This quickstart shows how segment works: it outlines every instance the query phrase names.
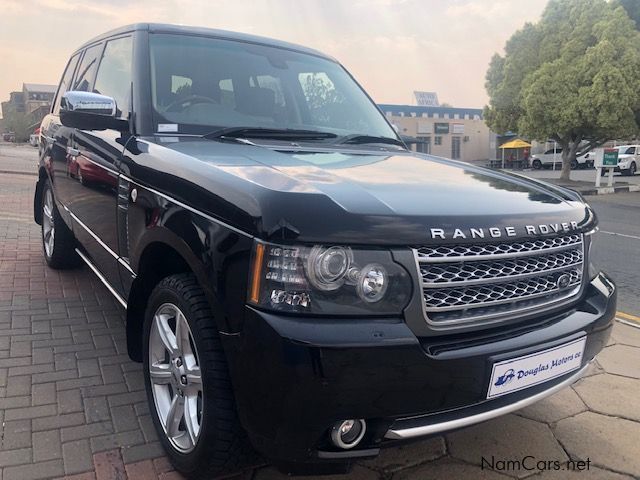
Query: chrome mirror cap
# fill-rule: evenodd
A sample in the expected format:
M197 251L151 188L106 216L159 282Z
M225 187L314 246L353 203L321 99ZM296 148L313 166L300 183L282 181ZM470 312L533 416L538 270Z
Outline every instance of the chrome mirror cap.
M61 99L60 111L82 113L115 117L117 112L117 108L115 100L110 97L96 93L81 91L69 91L64 93Z

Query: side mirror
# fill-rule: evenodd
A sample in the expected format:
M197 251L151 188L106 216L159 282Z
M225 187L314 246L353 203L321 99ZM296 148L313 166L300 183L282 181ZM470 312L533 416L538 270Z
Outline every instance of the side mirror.
M125 131L129 130L129 122L125 120L117 118L117 105L113 98L103 95L90 92L80 91L69 91L64 93L61 99L60 110L60 121L64 126L86 130L97 130L114 129L120 131Z

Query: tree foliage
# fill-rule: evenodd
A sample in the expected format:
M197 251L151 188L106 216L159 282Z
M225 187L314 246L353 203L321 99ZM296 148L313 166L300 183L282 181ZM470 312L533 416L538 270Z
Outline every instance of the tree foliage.
M618 2L626 11L628 15L631 19L635 21L637 29L640 29L640 0L618 0Z
M563 167L561 178L569 179L570 164L576 155L612 139L636 136L639 128L636 115L640 108L640 34L624 8L615 3L609 3L604 0L550 0L538 24L527 24L506 42L504 57L497 54L492 58L486 77L486 88L490 97L490 104L485 109L485 117L489 126L499 134L509 130L539 140L552 139L562 146Z

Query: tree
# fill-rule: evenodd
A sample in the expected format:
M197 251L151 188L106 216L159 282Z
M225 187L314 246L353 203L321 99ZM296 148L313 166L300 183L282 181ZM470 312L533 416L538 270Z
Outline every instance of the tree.
M640 0L618 0L618 2L626 11L628 15L631 19L635 21L637 29L640 29Z
M521 135L540 140L552 139L562 147L563 166L560 179L569 180L571 163L579 155L612 139L635 136L639 129L635 112L640 111L640 34L624 9L616 4L610 4L603 0L550 0L538 24L527 24L509 39L505 47L505 55L494 55L486 75L486 88L491 100L485 110L486 123L496 132L516 131Z

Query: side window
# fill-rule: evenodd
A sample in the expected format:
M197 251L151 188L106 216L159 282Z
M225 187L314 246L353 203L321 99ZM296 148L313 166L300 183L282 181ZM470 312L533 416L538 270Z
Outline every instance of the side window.
M625 153L626 154L635 154L636 148L634 147L629 147Z
M103 44L98 44L87 49L83 57L74 82L72 90L81 91L89 91L94 77L102 48Z
M64 93L68 91L71 85L72 78L80 56L80 54L78 53L70 59L64 72L56 94L56 98L53 105L53 113L58 115L60 107L61 99Z
M129 110L129 101L131 88L132 52L132 37L123 37L118 39L107 41L105 49L98 70L93 91L114 98L120 115L127 117Z

